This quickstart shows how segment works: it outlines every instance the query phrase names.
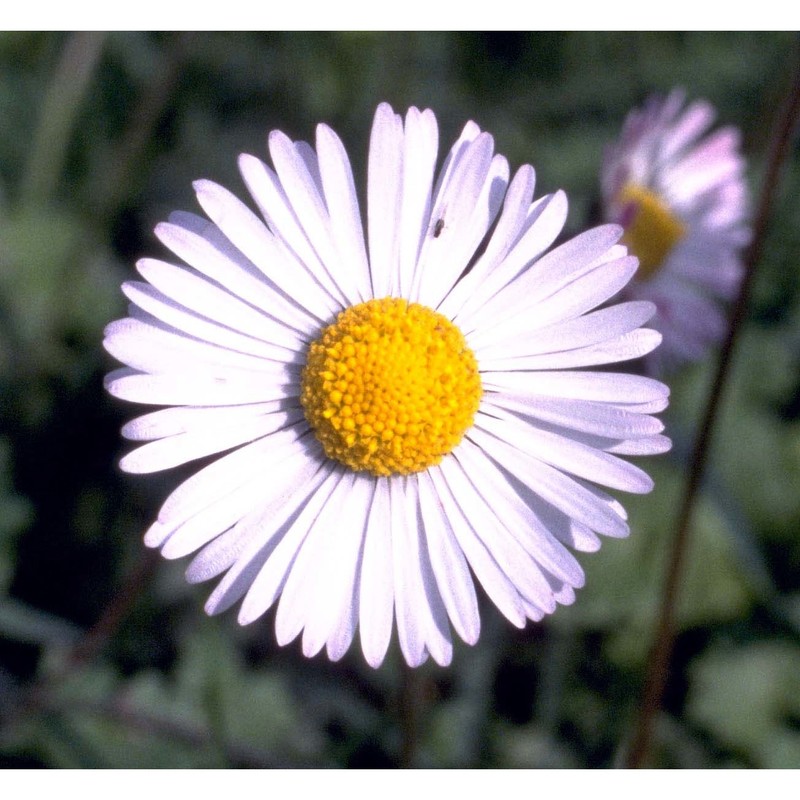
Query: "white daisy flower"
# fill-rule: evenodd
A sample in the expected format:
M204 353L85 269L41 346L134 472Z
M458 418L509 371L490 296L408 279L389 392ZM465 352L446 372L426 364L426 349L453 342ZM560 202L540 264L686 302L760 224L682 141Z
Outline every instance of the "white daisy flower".
M124 283L131 316L108 326L104 346L128 367L110 373L105 384L114 397L166 407L139 417L122 428L126 438L147 442L121 459L123 470L145 474L225 451L170 494L144 540L171 559L197 552L187 571L191 583L223 576L205 607L213 615L242 600L238 621L250 624L277 602L276 633L281 646L301 635L304 654L341 658L359 630L364 657L374 667L384 660L395 619L402 655L414 667L430 657L443 666L452 660L451 626L466 643L478 641L480 624L473 574L502 613L518 628L572 602L585 574L570 550L595 551L602 536L628 535L624 507L601 487L644 494L653 487L648 475L619 456L663 453L670 445L655 417L668 403L668 388L646 377L580 369L641 357L658 345L660 334L640 327L655 310L650 302L629 302L594 311L627 284L638 264L618 243L622 228L603 225L547 252L562 229L568 205L561 191L534 201L534 170L525 164L509 183L508 163L474 122L467 123L434 183L439 136L434 113L411 108L403 119L384 103L376 111L369 149L366 242L349 160L342 143L326 124L317 127L316 149L273 131L268 138L273 168L247 154L238 163L261 218L225 189L205 179L194 184L199 202L211 221L181 212L156 228L156 235L185 265L145 258L136 265L146 281Z
M648 361L655 372L704 357L710 347L723 338L727 325L721 302L734 296L742 275L741 249L749 242L747 187L744 178L745 162L739 152L740 134L732 126L707 134L716 114L712 106L701 100L686 106L684 93L676 89L664 98L654 97L627 117L619 141L607 152L601 179L606 219L626 227L622 241L640 261L639 271L626 289L625 298L652 300L658 310L651 324L664 335L664 344Z

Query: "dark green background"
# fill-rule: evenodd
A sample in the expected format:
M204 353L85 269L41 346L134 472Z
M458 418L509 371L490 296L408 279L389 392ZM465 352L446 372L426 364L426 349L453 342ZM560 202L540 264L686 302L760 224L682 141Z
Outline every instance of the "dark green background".
M295 138L313 139L315 123L325 120L341 134L362 187L369 127L377 102L433 108L439 120L443 151L469 118L491 133L513 168L526 161L537 168L539 194L565 188L570 198L569 231L578 231L595 216L600 158L630 108L652 92L678 86L717 105L721 122L742 127L751 187L759 189L769 129L798 47L795 34L261 33L86 35L14 33L0 35L0 764L9 766L102 767L261 766L612 766L631 733L671 528L689 449L714 362L697 365L669 379L674 399L665 418L676 445L671 455L647 460L657 488L645 498L623 498L632 518L632 537L580 558L588 577L575 605L519 633L483 602L483 633L476 648L457 644L451 669L427 666L409 676L394 643L381 671L367 668L356 644L340 664L303 659L296 644L282 650L274 643L272 614L242 630L233 612L208 620L201 609L210 586L188 587L182 579L186 563L149 559L140 538L163 498L194 466L151 476L124 476L115 465L124 448L117 430L137 410L105 396L101 378L113 365L100 346L104 324L126 313L119 287L141 255L164 255L150 230L173 209L197 210L190 181L210 177L245 197L235 158L242 150L265 157L267 131L277 127ZM800 160L795 147L785 174L697 514L679 614L679 634L664 712L657 719L653 766L799 766L800 760L800 305L798 275ZM132 601L120 628L91 638L91 657L75 662L66 656L105 609ZM118 594L134 570L141 569L134 589Z

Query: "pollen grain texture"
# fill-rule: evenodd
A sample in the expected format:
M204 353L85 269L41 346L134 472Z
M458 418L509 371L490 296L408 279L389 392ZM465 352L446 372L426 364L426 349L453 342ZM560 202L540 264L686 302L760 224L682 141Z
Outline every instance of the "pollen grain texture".
M472 423L483 393L476 359L458 328L442 315L422 305L393 297L360 303L341 312L310 346L301 381L301 402L307 419L328 456L356 471L367 471L376 476L415 473L436 464L456 447Z

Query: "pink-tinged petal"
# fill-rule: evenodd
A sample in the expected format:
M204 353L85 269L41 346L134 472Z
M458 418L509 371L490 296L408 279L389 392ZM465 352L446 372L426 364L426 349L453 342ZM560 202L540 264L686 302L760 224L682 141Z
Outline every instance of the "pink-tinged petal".
M643 248L642 241L663 242L663 252L656 250L647 257L646 267L624 290L628 297L652 301L659 309L651 324L664 335L662 348L645 360L648 371L658 374L678 367L685 362L703 359L722 339L727 325L723 306L734 297L743 275L742 254L750 239L748 187L745 177L746 163L740 152L741 135L736 128L727 127L708 132L717 113L710 104L699 99L686 107L684 92L675 90L667 98L651 98L643 108L631 111L618 142L609 150L601 177L605 218L629 226L631 248ZM625 195L633 188L638 196L648 197L652 211L631 214L623 208Z

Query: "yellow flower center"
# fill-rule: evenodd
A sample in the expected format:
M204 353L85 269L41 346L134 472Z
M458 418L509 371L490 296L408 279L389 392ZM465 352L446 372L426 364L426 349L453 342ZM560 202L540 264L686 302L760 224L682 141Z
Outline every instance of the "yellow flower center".
M660 197L641 185L629 183L625 185L615 199L620 205L631 209L631 220L627 223L622 241L639 260L640 265L637 274L637 279L646 280L652 277L663 264L670 251L685 234L685 228L681 221L674 215Z
M458 328L441 315L424 306L401 299L387 298L369 301L344 310L310 346L301 379L301 402L307 419L328 456L356 471L367 471L377 476L416 473L436 464L458 444L472 423L483 392L476 359Z

